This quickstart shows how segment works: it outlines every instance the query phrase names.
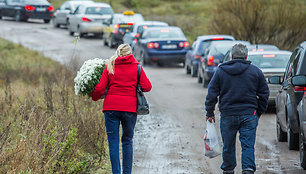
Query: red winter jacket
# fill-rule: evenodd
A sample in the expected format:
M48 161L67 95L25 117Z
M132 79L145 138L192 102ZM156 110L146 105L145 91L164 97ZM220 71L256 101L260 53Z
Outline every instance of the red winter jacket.
M133 55L128 55L124 57L118 57L115 61L114 75L109 73L106 66L98 84L96 85L95 89L92 94L92 100L97 101L105 92L107 86L108 86L108 90L104 100L103 111L110 111L108 110L117 111L121 111L132 112L136 113L137 102L136 95L137 76L138 64L139 64ZM145 93L151 90L152 86L143 69L141 67L141 74L139 83Z

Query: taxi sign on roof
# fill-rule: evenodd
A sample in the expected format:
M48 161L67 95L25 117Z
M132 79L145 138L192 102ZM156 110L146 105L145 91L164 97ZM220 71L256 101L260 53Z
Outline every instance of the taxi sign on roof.
M132 11L124 11L123 14L126 15L134 15L134 12Z

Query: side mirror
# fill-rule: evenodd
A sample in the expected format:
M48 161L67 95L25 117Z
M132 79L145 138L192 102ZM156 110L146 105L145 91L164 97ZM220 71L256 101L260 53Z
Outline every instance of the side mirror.
M272 76L268 78L268 82L271 84L282 84L281 76Z
M291 80L292 85L297 86L306 86L306 75L296 75L298 76L293 76Z

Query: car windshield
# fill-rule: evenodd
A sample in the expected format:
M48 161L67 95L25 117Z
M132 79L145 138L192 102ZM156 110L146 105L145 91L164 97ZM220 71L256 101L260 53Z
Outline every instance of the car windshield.
M148 28L157 27L162 27L166 25L141 25L137 27L137 33L143 33L144 30Z
M23 0L24 3L29 4L46 4L49 2L46 0Z
M183 33L180 29L175 28L173 29L166 28L164 29L152 30L147 33L147 38L178 38L185 37Z
M218 44L220 45L215 45L214 49L213 50L213 54L219 54L222 53L220 54L225 55L230 48L231 50L232 44Z
M144 20L142 15L138 14L130 15L116 14L115 16L114 14L113 23L116 24L123 23L134 22L132 23L136 22L139 22Z
M96 15L102 15L109 14L113 14L113 12L111 8L107 7L88 7L86 10L85 14Z
M261 69L270 68L285 68L289 60L290 56L290 54L261 54L257 55L249 55L247 59L251 61L253 65L254 65Z

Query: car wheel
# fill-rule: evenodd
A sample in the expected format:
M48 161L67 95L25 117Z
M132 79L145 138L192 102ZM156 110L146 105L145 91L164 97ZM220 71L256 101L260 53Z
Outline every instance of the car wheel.
M298 148L299 142L299 134L294 134L291 129L289 123L289 121L287 121L287 134L288 146L289 150L298 150L299 146Z
M58 24L57 23L55 18L52 19L53 27L55 28L59 28L60 25Z
M105 37L101 37L103 38L103 42L104 46L108 46L108 45L107 41Z
M306 169L306 147L304 141L304 135L302 130L300 127L299 136L300 134L299 141L299 146L300 158L300 162L301 166L305 171Z
M198 83L202 83L203 82L203 78L200 76L200 72L198 68L197 75L197 77Z
M0 19L2 19L2 16L0 16Z
M197 72L195 68L194 69L194 65L191 65L191 76L193 77L197 77Z
M276 123L277 135L277 140L280 142L285 142L287 140L287 136L286 132L282 131L281 126L276 117L276 121L277 125Z
M185 70L186 74L190 74L191 72L190 68L188 66L186 62L185 64Z
M50 23L50 19L44 19L44 23Z
M115 47L113 37L112 35L110 38L110 40L109 44L108 44L110 48L114 48Z
M204 78L206 77L203 77L202 83L204 88L207 88L209 83L209 81Z
M17 11L15 15L15 20L16 22L20 22L21 20L21 18L20 11Z
M81 33L80 28L78 25L77 31L78 35L80 38L84 36L84 35L85 34Z

